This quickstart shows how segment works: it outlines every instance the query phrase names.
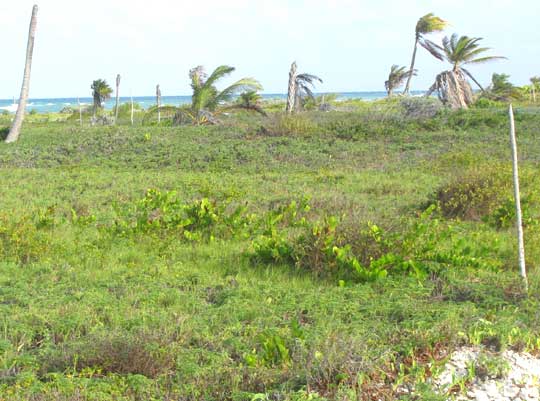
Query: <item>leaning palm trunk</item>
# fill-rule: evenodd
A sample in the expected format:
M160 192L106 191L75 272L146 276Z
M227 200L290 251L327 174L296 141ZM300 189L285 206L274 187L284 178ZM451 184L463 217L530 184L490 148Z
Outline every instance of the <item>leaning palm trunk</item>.
M296 62L293 62L290 71L289 76L288 93L286 109L286 113L291 113L295 110L297 94L296 88L297 68Z
M5 142L9 143L17 141L20 133L26 110L26 106L28 98L30 81L33 52L36 30L38 6L34 4L33 8L29 31L27 46L26 59L23 80L20 97L19 104L13 124L7 137L6 138Z
M412 78L414 74L413 73L416 61L416 58L418 49L418 45L420 38L417 34L417 36L415 42L412 58L411 63L410 70L408 71L412 72L409 74L405 88L403 92L404 95L408 95L410 91L410 87Z
M426 94L426 97L430 97L433 92L437 92L438 97L442 103L449 106L453 109L467 109L473 102L473 93L470 85L460 70L454 70L450 71L445 71L437 76L435 82Z
M161 110L160 112L161 104L161 94L160 85L157 85L156 88L156 99L158 114L157 116L159 125L161 118Z
M119 89L121 77L119 73L116 78L116 93L115 112L115 121L114 123L116 124L118 120L119 110Z

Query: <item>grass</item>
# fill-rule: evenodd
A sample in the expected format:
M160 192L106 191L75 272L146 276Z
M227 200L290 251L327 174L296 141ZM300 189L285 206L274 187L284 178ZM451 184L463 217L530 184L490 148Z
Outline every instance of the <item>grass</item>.
M1 193L0 204L0 400L332 400L411 399L401 389L414 387L417 399L437 399L425 382L440 369L450 351L463 344L479 344L490 350L508 347L537 353L540 349L538 245L540 239L538 181L540 150L537 135L540 117L532 108L517 114L524 197L529 217L526 234L531 293L523 298L517 273L516 247L507 198L512 196L511 187L494 179L488 187L476 183L483 174L507 177L509 154L505 110L475 110L411 118L399 113L399 105L349 103L340 111L328 113L309 112L295 119L272 115L268 120L239 113L228 117L220 127L82 127L56 117L31 116L17 145L0 144ZM288 259L253 257L254 246L261 237L280 240L293 255ZM377 264L388 271L388 277L368 282L352 273L353 258L370 270ZM286 205L308 198L310 207L285 216ZM161 202L144 196L151 187L169 199ZM375 224L382 231L381 237L361 233ZM418 217L430 202L437 206L430 215ZM350 249L341 260L332 248ZM336 217L336 232L329 229L330 216ZM472 202L475 213L459 212ZM208 198L210 207L192 202ZM240 206L242 211L235 220L230 216ZM278 223L268 223L273 216L280 216ZM9 121L0 115L0 128ZM449 204L453 214L443 213Z

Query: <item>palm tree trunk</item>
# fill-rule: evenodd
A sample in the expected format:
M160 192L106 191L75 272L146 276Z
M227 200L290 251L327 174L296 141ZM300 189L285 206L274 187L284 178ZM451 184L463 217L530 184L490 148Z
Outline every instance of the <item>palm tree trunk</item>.
M159 83L156 87L156 102L158 110L158 124L160 123L161 117L160 106L161 108L161 93L160 86Z
M119 89L121 78L120 74L118 74L116 78L116 95L115 114L115 120L114 124L116 125L118 120L119 110Z
M26 110L26 106L29 94L29 90L33 53L36 30L38 6L34 5L33 7L31 20L29 30L27 45L26 59L22 86L19 103L14 121L9 133L5 141L7 143L11 143L17 141L20 133Z
M293 62L290 70L289 77L288 92L286 110L287 113L291 113L295 110L296 96L296 85L297 71L297 67L296 62Z
M409 74L405 88L403 92L404 95L408 95L410 91L410 87L412 78L415 65L418 47L419 37L417 34L415 41L415 43L411 62L410 71L409 69L410 74Z
M510 130L510 138L512 154L514 191L516 211L516 220L518 243L518 257L521 277L522 277L526 292L528 292L528 284L525 261L524 237L523 232L522 216L520 195L519 176L518 165L517 144L516 140L514 116L512 105L510 105L509 108Z

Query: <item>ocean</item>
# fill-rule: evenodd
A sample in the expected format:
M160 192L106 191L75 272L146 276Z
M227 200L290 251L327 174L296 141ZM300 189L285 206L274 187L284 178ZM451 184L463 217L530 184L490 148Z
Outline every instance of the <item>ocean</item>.
M52 113L61 111L64 107L70 107L74 108L78 107L77 98L55 98L53 99L29 99L27 106L27 111L35 110L38 113ZM374 100L386 97L386 92L374 92L349 92L337 93L338 100L360 99L367 100ZM191 96L162 96L162 105L173 105L177 106L191 103ZM154 96L145 96L141 97L133 97L134 102L139 104L145 109L155 105L156 101ZM13 99L0 100L0 111L14 113L17 107ZM262 94L263 99L268 100L282 100L286 99L286 94ZM83 106L92 104L92 98L88 97L79 99ZM116 100L112 98L105 103L105 109L112 109ZM132 99L125 97L120 97L120 103L128 103ZM424 92L413 92L412 95L418 95Z

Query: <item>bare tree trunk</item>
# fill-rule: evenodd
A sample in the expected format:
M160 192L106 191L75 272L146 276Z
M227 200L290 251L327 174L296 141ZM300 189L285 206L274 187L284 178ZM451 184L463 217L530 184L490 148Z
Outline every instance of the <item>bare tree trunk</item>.
M520 273L523 280L526 292L528 292L528 282L526 270L525 259L524 237L523 230L522 215L520 193L518 163L517 144L515 130L514 114L512 104L509 107L510 131L510 138L512 154L513 170L514 195L515 199L517 235L518 239L518 254Z
M532 83L532 99L533 103L536 103L536 92L535 83Z
M119 89L121 78L120 74L118 74L116 78L116 96L115 115L115 120L114 124L116 125L118 120L119 110Z
M418 34L415 39L415 43L411 62L410 71L405 88L403 92L404 95L408 95L410 91L410 87L412 78L414 74L413 73L415 65L418 47L419 38Z
M38 6L34 5L33 7L29 30L27 45L26 59L22 86L21 90L19 103L14 121L5 142L10 143L17 141L20 133L26 110L26 106L29 94L29 90L33 52L36 32L37 20Z
M295 110L296 94L296 86L297 70L297 66L296 62L293 62L290 70L289 77L288 92L286 110L287 113L291 113Z
M161 113L160 109L161 105L161 92L159 83L156 87L156 102L158 110L158 124L160 123L161 119Z
M79 96L77 99L79 111L79 116L80 124L81 128L83 126L82 113L82 108Z

